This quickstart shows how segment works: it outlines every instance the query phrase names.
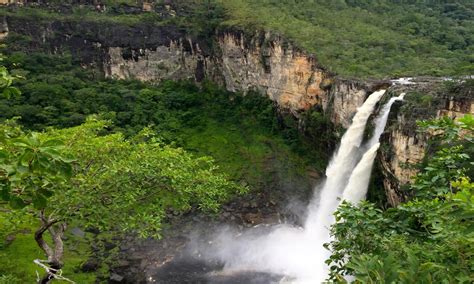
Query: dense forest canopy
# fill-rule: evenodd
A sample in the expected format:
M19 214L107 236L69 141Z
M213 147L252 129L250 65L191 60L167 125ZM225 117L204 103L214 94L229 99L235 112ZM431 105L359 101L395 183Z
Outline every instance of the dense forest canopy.
M32 197L10 195L1 190L3 197L15 207L28 206L19 212L9 212L2 215L0 237L4 238L21 230L36 231L39 222L27 214L35 203L41 208L48 201L48 212L62 213L65 222L121 232L125 229L146 234L159 234L163 223L167 223L169 210L177 215L203 208L215 212L219 206L241 189L247 188L256 195L279 187L281 183L301 179L301 175L311 169L323 169L328 153L320 152L320 147L328 147L333 138L331 122L319 111L308 113L314 126L316 141L307 139L297 131L295 118L278 117L275 105L267 98L256 93L246 96L226 91L207 81L199 87L190 82L162 82L159 86L136 81L121 81L106 79L92 70L84 69L69 54L53 55L37 53L12 52L3 62L11 71L11 86L0 99L2 130L8 130L8 141L12 140L5 150L20 158L24 149L13 143L15 139L33 140L22 145L26 148L35 147L48 150L50 146L73 157L73 177L63 178L57 189L45 191ZM34 240L19 234L13 245L1 247L2 269L6 283L21 283L31 278L37 268L31 259L41 258L42 252L35 248ZM72 242L66 240L64 256L64 271L78 281L90 282L95 274L74 272L90 254L90 249L81 241L82 252L67 251ZM125 227L116 226L115 222L107 222L107 217L116 218L121 215L127 220ZM88 207L84 205L103 199L105 207ZM41 173L36 172L35 180L52 183L53 178L41 178ZM7 261L16 251L22 256L15 262ZM277 171L282 176L280 181L271 175ZM41 133L36 140L31 135L32 131ZM71 206L85 210L67 211ZM55 146L47 141L64 141ZM117 192L113 189L125 190L129 195ZM143 196L152 197L156 193L156 198L143 200ZM217 186L206 187L207 180ZM81 197L87 190L91 190L86 198ZM15 263L21 263L22 269L15 268ZM100 193L112 190L109 196ZM156 188L167 188L159 193ZM145 210L136 210L137 204Z

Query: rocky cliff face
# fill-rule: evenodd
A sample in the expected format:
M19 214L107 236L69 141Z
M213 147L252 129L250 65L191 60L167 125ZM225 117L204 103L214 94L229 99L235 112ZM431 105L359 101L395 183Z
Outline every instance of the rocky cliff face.
M223 53L220 61L222 73L226 88L232 91L247 91L253 89L264 93L281 107L295 112L308 109L319 103L327 96L327 92L321 88L321 84L324 79L331 76L325 70L319 67L315 59L300 51L281 38L270 33L264 33L257 37L254 37L246 44L243 34L237 35L229 33L223 33L218 40L220 49Z
M407 193L402 190L403 187L411 182L411 178L419 171L416 165L422 162L426 152L429 133L421 132L417 131L416 120L425 119L430 119L445 116L456 119L467 114L474 114L474 95L471 90L460 91L454 94L447 93L442 87L442 81L433 79L431 80L421 80L410 86L396 86L391 88L391 92L398 94L402 92L408 92L407 97L403 103L397 103L392 109L392 116L383 139L383 143L389 147L380 153L379 157L379 161L382 167L382 173L384 177L384 186L388 202L392 206L396 206L407 198ZM422 96L426 99L423 101Z
M231 91L247 93L251 89L265 94L282 108L295 113L306 110L326 99L327 93L320 85L324 79L331 76L324 69L320 68L314 58L303 53L281 38L270 33L262 33L246 38L242 32L223 32L216 35L217 52L208 55L203 52L199 42L194 42L189 38L181 38L177 40L171 40L165 45L158 46L153 49L137 49L131 50L126 47L107 47L107 59L104 65L104 69L107 76L121 79L132 78L147 81L160 81L166 79L191 79L199 82L206 78L221 84Z

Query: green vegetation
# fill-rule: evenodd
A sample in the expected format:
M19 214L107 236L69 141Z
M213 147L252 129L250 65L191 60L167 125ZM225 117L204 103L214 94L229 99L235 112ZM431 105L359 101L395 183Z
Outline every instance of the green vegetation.
M192 211L218 212L220 205L240 193L277 188L278 178L289 181L299 178L312 168L321 170L325 167L335 136L335 129L319 108L302 114L303 123L279 113L269 99L256 93L245 96L225 91L206 81L198 86L190 82L164 82L154 85L136 81L119 81L106 79L95 71L81 68L67 52L55 55L9 51L9 58L2 60L6 67L0 65L0 283L29 283L42 268L31 261L48 257L42 263L54 269L63 269L64 275L80 283L91 283L98 275L79 272L79 266L92 256L87 239L78 239L66 230L66 225L108 232L129 232L145 237L158 237L169 212L180 214ZM0 15L35 18L41 23L55 20L130 25L173 25L191 35L210 39L217 29L238 26L252 34L257 29L277 31L294 41L296 45L315 53L322 64L343 75L365 77L421 75L464 75L473 73L474 5L471 1L451 1L442 4L435 1L291 0L175 1L169 10L161 0L152 13L135 8L137 1L104 1L109 9L98 12L94 6L50 6L1 9ZM473 117L468 115L457 121L447 119L419 122L421 129L434 134L427 157L406 193L410 200L396 208L382 210L368 201L355 206L345 203L336 212L337 223L330 229L335 239L328 245L334 251L330 259L331 280L345 283L344 276L353 275L357 283L472 283L474 174ZM437 110L438 97L411 92L401 110L410 123ZM472 93L473 79L461 85L448 83L442 91L449 95L464 95ZM10 38L16 48L32 39L13 33ZM53 269L44 276L44 283L55 277Z
M280 32L308 51L313 52L322 64L342 75L365 77L403 76L416 75L468 75L474 72L474 53L474 5L472 1L452 1L448 3L435 1L373 1L343 0L337 1L315 0L268 0L252 1L248 0L216 1L226 8L228 20L224 23L231 26L237 25L252 31L257 27Z
M1 268L9 272L2 281L20 281L25 278L16 276L28 271L29 264L19 270L12 267L9 258L17 245L28 257L36 257L34 263L47 271L38 283L49 283L52 279L68 280L62 276L63 260L65 255L64 236L68 225L74 223L86 228L92 228L107 231L134 233L142 237L158 237L164 217L169 209L179 213L187 212L194 208L208 211L217 212L221 204L234 194L244 192L246 188L229 181L224 174L215 172L218 168L210 157L196 158L182 149L164 145L147 127L129 139L125 139L122 133L105 134L104 130L110 124L106 121L98 120L92 116L80 126L58 130L51 128L42 133L32 132L26 133L11 120L0 125L0 208L6 217L16 210L38 218L39 223L35 229L34 240L47 258L42 261L39 252L31 247L31 239L26 239L15 231L15 224L2 228L1 235L11 234L15 236L14 243L6 246L2 253L6 262ZM9 101L12 94L19 95L20 91L11 84L20 77L10 75L8 69L2 67L0 75L1 93ZM68 259L74 264L83 260L70 254ZM9 225L7 217L1 222ZM25 221L20 218L14 221Z
M164 214L170 207L177 213L201 208L213 211L241 187L224 180L224 174L237 183L246 184L253 190L263 190L277 186L272 174L276 169L283 178L290 180L301 175L311 166L325 167L326 157L318 146L327 147L328 141L319 138L314 145L306 142L293 125L286 126L277 120L276 109L268 99L258 94L240 95L224 91L209 83L204 83L200 88L188 82L165 82L158 86L132 81L107 80L97 76L94 72L77 67L69 56L56 56L37 54L12 53L5 61L17 80L11 82L23 93L0 99L0 106L5 138L3 148L8 154L4 162L13 167L15 159L20 159L22 169L32 169L18 172L23 178L12 179L6 188L23 187L29 190L11 194L2 190L3 195L14 208L37 206L36 210L45 210L45 216L52 213L61 216L61 224L73 222L79 226L99 228L103 231L130 231L145 235L156 235L165 219ZM16 233L17 239L1 251L7 260L13 257L12 247L21 242L27 248L21 258L26 264L39 256L32 237ZM87 250L77 256L69 254L70 244L66 241L64 258L66 276L81 279L81 274L73 273L89 256ZM315 111L313 120L322 123L318 131L330 133L330 123ZM29 281L34 274L27 275L5 263L12 271L5 270L21 281ZM4 236L18 231L15 226L5 225L1 228ZM108 219L121 217L128 221L119 226ZM27 227L30 232L43 224L36 223ZM144 196L155 196L155 199L140 200ZM293 119L285 119L287 124L296 123ZM34 269L35 264L29 263L26 269ZM92 207L86 205L95 204L98 199L104 201ZM43 132L31 135L30 130ZM312 157L306 156L307 152L316 154ZM31 180L32 184L24 184L24 180ZM321 157L314 164L313 157ZM161 192L155 188L169 188ZM215 162L205 155L214 156ZM175 148L184 147L186 151ZM99 117L90 116L99 113Z
M77 5L76 1L59 1L49 0L47 5L37 5L21 7L7 8L0 7L0 16L11 16L23 18L30 20L33 19L39 24L49 23L52 21L75 22L79 23L84 22L88 22L106 24L119 24L131 26L146 24L161 26L174 26L186 31L187 35L205 38L213 35L216 28L222 21L224 15L224 11L222 7L213 5L208 1L204 1L200 0L196 1L192 0L176 1L173 6L168 8L168 5L159 1L154 6L156 11L150 12L142 12L142 5L137 5L137 1L100 1L105 4L106 9L97 9L95 5Z
M331 266L331 280L344 283L343 276L349 274L355 276L355 283L472 283L472 272L474 245L473 215L474 187L472 180L474 176L474 164L468 155L474 151L474 118L470 114L457 121L446 118L418 123L423 131L429 131L435 135L433 139L437 139L438 151L429 157L426 165L413 180L409 193L412 197L410 201L393 208L383 211L377 208L371 203L365 202L356 207L346 203L341 206L336 213L337 222L332 228L332 234L337 238L328 245L334 250L328 262Z
M42 272L40 267L33 263L33 259L42 259L44 254L38 246L34 239L32 234L39 226L39 221L29 215L25 212L9 211L11 212L3 212L0 216L0 237L2 241L0 244L0 257L1 261L0 276L0 284L17 284L30 283L35 279L36 271ZM82 239L69 233L66 233L67 240L65 241L67 248L64 257L65 265L63 269L63 274L79 283L94 283L96 277L96 273L88 273L80 272L78 269L90 254L90 246L86 239ZM6 236L6 232L10 238L15 238L11 242L5 243Z

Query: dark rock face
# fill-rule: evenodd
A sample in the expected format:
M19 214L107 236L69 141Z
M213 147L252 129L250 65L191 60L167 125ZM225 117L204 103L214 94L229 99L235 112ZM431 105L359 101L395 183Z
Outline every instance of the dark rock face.
M99 259L91 258L86 261L86 262L81 265L81 270L84 272L91 272L95 271L99 268L100 264L98 260Z
M413 80L415 84L390 87L390 93L397 95L403 92L407 92L404 102L397 103L393 105L385 133L381 139L382 143L389 146L379 152L378 159L381 166L384 179L383 182L388 203L392 206L396 206L409 198L408 192L402 190L404 186L410 183L412 178L418 171L417 165L422 161L428 148L429 133L418 132L416 121L436 118L447 116L451 118L459 118L466 114L474 114L474 95L471 87L467 86L459 90L453 90L448 93L444 87L444 81L437 78L421 78Z
M75 58L84 64L95 64L101 67L106 59L107 47L123 47L130 51L138 51L141 49L156 49L157 46L169 46L171 41L184 38L184 32L173 26L158 26L144 23L131 26L119 24L115 25L109 24L102 24L98 22L78 21L71 20L43 22L36 19L28 19L21 17L7 17L6 21L10 30L15 33L31 37L32 46L25 47L28 49L39 49L44 48L51 52L70 51Z

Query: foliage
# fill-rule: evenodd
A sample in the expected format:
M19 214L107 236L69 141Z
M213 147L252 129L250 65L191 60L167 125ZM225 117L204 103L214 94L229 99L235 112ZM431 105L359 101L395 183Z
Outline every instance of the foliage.
M145 129L136 136L127 140L120 134L99 135L108 123L91 118L81 126L59 130L50 130L42 136L68 141L65 151L76 157L78 161L74 166L76 174L71 181L72 185L51 197L50 208L65 220L75 220L89 227L96 227L102 230L119 229L123 231L132 231L144 236L157 236L164 216L168 208L179 212L189 211L192 207L216 212L220 203L226 200L233 193L243 192L244 188L226 180L225 175L216 173L217 167L209 157L195 158L184 150L163 145L149 130ZM123 220L115 223L114 220Z
M0 213L0 283L5 284L12 284L33 283L36 276L36 271L40 272L38 266L31 260L43 258L43 253L30 233L38 228L39 223L34 216L29 215L21 210L15 210L8 213L4 212ZM79 283L94 283L96 277L95 273L84 273L79 270L83 262L85 262L91 253L89 244L86 239L82 239L69 233L65 234L67 250L64 256L65 265L63 269L63 274ZM1 236L2 231L6 232L10 236L14 236L14 240L4 244L5 237ZM10 227L14 221L14 227Z
M40 282L47 283L54 278L68 280L61 276L62 261L64 253L63 237L67 226L73 222L89 228L98 228L102 230L116 230L132 232L144 237L157 237L166 211L184 212L196 208L216 212L220 204L232 194L245 192L245 188L227 180L225 175L216 173L217 167L213 164L213 160L207 157L196 158L181 149L163 145L150 129L145 129L127 141L122 134L101 135L107 122L91 118L79 127L57 130L51 128L42 133L32 132L27 134L11 120L0 125L1 134L0 155L0 209L6 214L13 210L23 210L39 218L40 224L34 235L36 242L46 255L48 260L34 260L40 266L45 264L46 274ZM50 235L49 241L42 236L46 232ZM11 89L11 82L2 87Z
M12 162L7 166L3 165L7 180L2 183L2 198L10 201L11 208L21 208L31 204L37 209L51 210L63 220L71 221L84 218L88 226L97 226L98 221L102 227L117 224L110 220L121 216L128 221L122 223L124 229L135 230L146 236L157 232L166 209L171 208L180 211L189 210L194 204L200 208L216 211L220 202L224 201L231 192L240 191L239 187L227 181L224 176L213 173L217 168L209 157L195 158L182 150L162 145L157 138L150 137L150 131L145 130L130 141L125 140L121 134L114 134L102 136L97 135L107 124L103 121L91 120L78 127L61 130L51 130L42 134L33 133L29 135L22 134L15 138L7 140L13 142L4 149L4 153L10 154ZM75 177L69 182L68 178L72 175L71 160L63 157L73 155L78 159L74 166ZM59 153L58 146L61 141L68 141L67 145L62 145L63 156ZM141 137L150 139L146 142L140 141Z
M68 178L72 175L71 160L61 155L59 151L62 145L62 141L54 139L40 141L37 133L15 137L7 126L6 131L8 138L4 140L0 150L1 160L0 166L1 180L1 196L4 201L8 201L11 208L15 209L19 209L32 204L36 209L40 210L45 208L47 198L51 196L53 192L68 182Z
M337 223L330 229L336 239L327 245L333 252L328 262L331 268L331 279L340 282L345 282L344 275L352 275L358 283L471 283L474 246L474 195L474 184L470 175L473 163L468 161L464 151L471 144L473 131L472 116L468 115L456 121L447 118L419 123L426 129L432 129L441 139L438 151L430 159L427 167L417 175L411 188L415 193L415 197L408 202L384 211L367 202L362 203L357 207L344 202L335 214ZM452 143L459 146L452 147Z
M20 79L22 77L18 76L12 75L9 71L6 66L1 65L0 68L0 90L2 90L0 98L2 97L8 99L12 98L11 97L20 95L20 91L16 87L12 86L13 82L16 80ZM4 58L2 54L0 54L0 61L1 63L4 59Z
M216 28L222 21L224 11L222 7L216 5L212 5L209 0L183 0L167 3L164 1L155 1L153 12L144 12L142 9L142 1L131 1L125 0L121 1L113 0L99 2L105 5L105 9L101 8L98 9L96 4L90 2L82 3L79 6L77 1L64 1L50 0L46 1L40 1L35 5L30 3L20 8L16 7L4 8L0 9L0 16L12 16L22 18L34 19L39 23L47 23L55 20L81 23L86 22L117 25L116 24L131 26L140 25L175 26L186 31L188 35L199 37L205 41L208 36L212 36Z
M439 140L442 147L429 161L422 172L418 173L412 186L412 188L417 196L425 198L441 197L446 194L455 190L452 184L457 181L468 179L468 171L474 164L470 159L470 153L474 152L473 136L474 126L474 120L472 115L467 115L456 121L445 117L437 120L423 121L419 123L420 131L427 131L433 135L432 139Z
M62 1L47 1L49 5L0 10L0 14L21 17L34 18L39 22L46 22L54 20L84 22L98 22L106 24L138 25L147 24L166 26L177 26L188 34L208 43L211 48L215 42L211 40L216 31L236 26L245 30L252 34L256 29L271 30L282 34L306 50L315 54L319 62L333 71L345 76L374 77L427 75L471 75L473 71L474 21L474 8L471 0L439 1L393 1L389 0L369 1L339 0L335 1L317 0L260 0L256 1L244 0L181 0L179 1L154 1L155 12L143 12L137 4L141 1L102 1L108 8L104 11L97 11L94 5L69 6Z

